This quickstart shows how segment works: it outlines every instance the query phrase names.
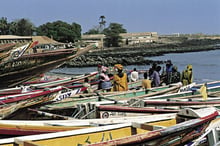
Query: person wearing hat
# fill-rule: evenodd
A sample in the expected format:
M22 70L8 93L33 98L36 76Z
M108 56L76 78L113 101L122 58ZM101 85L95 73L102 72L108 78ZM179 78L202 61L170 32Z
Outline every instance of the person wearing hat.
M123 66L121 64L117 64L113 67L115 67L116 72L113 76L113 82L114 80L113 87L113 91L127 91L128 89L128 85L127 74L123 72Z
M193 81L193 76L192 65L188 64L190 65L187 65L187 67L182 73L181 77L181 81L183 85L184 86L192 83Z

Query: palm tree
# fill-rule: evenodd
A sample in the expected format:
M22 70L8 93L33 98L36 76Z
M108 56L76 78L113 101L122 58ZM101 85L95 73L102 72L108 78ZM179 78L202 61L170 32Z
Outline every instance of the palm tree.
M105 16L103 15L99 17L99 20L102 20L99 22L100 26L100 32L102 32L105 27L106 21L104 20L105 18Z

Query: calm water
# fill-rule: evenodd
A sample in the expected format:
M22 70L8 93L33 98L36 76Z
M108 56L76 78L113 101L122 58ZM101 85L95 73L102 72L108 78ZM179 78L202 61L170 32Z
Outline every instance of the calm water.
M155 60L164 60L162 61L168 60L172 60L172 63L177 66L179 71L181 72L186 68L187 64L191 64L193 65L194 81L198 83L208 82L211 81L220 80L220 50L216 50L212 51L197 52L185 53L175 53L167 54L163 56L152 57L148 57L148 59ZM50 73L63 73L67 75L78 74L82 74L94 71L98 70L97 69L96 67L87 67L83 68L61 68L52 70ZM126 69L130 70L134 68L135 67L141 70L145 69L145 70L150 68L150 66L146 65L139 65L141 66L136 65L132 65L130 66L125 66ZM165 65L161 65L162 67Z

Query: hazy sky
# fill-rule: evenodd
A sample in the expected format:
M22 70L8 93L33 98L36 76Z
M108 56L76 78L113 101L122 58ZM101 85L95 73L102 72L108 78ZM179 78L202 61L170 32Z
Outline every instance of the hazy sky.
M29 19L36 27L47 22L53 22L59 20L64 21L70 24L73 22L80 24L82 28L82 33L83 33L96 26L99 24L99 17L103 14L106 18L106 27L111 23L118 23L123 25L127 32L157 32L160 34L183 33L193 33L216 34L220 34L220 0L1 0L0 9L0 17L7 17L9 22L23 18Z

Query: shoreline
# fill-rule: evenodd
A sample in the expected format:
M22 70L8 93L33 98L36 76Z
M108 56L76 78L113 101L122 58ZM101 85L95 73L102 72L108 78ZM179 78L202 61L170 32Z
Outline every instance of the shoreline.
M100 50L93 50L90 52L86 54L67 62L63 65L60 67L94 67L100 64L102 65L109 66L119 63L125 66L128 65L149 65L153 63L162 64L167 60L159 60L155 61L147 59L145 58L155 56L159 56L170 53L175 53L196 52L207 51L220 49L220 47L216 44L220 44L220 40L213 40L205 39L203 40L191 40L179 43L171 43L167 44L163 43L152 43L142 44L138 46L131 46L112 48L107 48Z

